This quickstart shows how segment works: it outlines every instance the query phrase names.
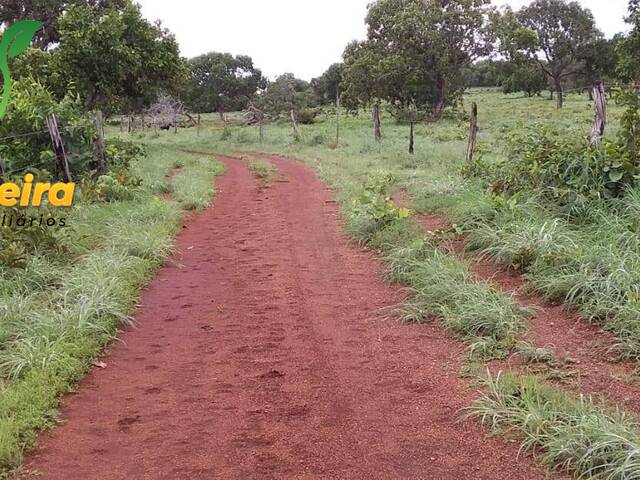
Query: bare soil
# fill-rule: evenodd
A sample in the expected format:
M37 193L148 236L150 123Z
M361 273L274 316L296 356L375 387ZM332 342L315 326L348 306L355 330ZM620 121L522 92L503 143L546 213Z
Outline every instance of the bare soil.
M476 421L460 419L460 412L476 395L458 375L463 346L432 325L404 325L383 316L382 309L403 300L404 292L381 281L381 266L373 255L352 245L344 234L332 192L302 163L269 156L284 179L263 189L239 159L223 158L228 172L218 179L218 195L212 208L188 218L177 242L179 252L146 289L135 317L137 326L122 333L103 360L107 368L93 370L75 394L67 396L62 403L62 425L41 436L40 448L25 460L26 478L75 479L504 479L545 478L545 474L527 455L517 456L518 443L489 437Z

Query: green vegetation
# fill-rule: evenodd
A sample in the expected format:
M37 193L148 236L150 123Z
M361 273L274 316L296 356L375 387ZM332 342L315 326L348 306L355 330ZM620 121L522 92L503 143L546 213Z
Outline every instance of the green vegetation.
M270 181L277 172L277 167L272 163L268 161L259 159L250 159L248 162L248 167L256 177L266 182Z
M65 216L68 227L39 230L31 235L41 234L33 240L38 247L20 254L20 262L7 263L5 258L0 261L0 470L5 472L19 464L22 451L32 445L39 429L55 424L58 396L72 389L87 371L95 357L114 336L118 328L131 322L130 316L141 288L172 251L172 238L180 226L182 208L203 208L212 196L212 177L221 172L221 165L209 158L190 155L173 149L151 145L148 157L135 161L131 167L133 173L142 180L138 188L129 188L127 197L79 201L72 209L54 212L56 217ZM166 176L178 159L186 167L169 181ZM174 200L159 198L167 181L171 182ZM9 249L3 247L2 254L6 257ZM15 248L21 248L25 243L20 241ZM46 234L50 247L42 239ZM3 243L8 240L3 229Z
M488 376L483 380L484 392L481 397L469 410L469 415L480 418L483 424L495 432L524 438L523 449L534 451L552 469L574 473L576 477L609 480L635 478L640 474L640 434L637 428L637 420L622 413L594 403L591 399L582 397L577 399L547 385L536 377L508 374L495 377Z

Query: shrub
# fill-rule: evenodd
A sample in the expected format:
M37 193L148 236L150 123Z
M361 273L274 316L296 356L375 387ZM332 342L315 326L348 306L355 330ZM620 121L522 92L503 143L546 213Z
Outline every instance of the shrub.
M517 130L509 133L507 152L507 159L499 162L488 162L480 158L463 169L463 175L479 177L487 181L494 192L512 194L525 191L541 190L547 198L561 204L579 203L591 199L611 198L620 195L628 185L633 184L638 168L625 152L622 141L606 141L600 148L591 148L584 137L579 133L562 131L558 126L539 125L524 134Z
M307 125L315 123L315 120L320 111L319 109L304 108L297 111L296 116L298 123Z
M68 95L60 102L41 84L29 78L25 78L15 82L10 105L0 124L0 138L5 138L0 144L0 157L5 160L7 170L11 171L24 169L29 166L38 166L53 172L54 165L51 141L46 128L46 117L51 114L55 114L58 121L59 127L71 165L73 173L88 171L93 158L93 141L95 130L91 117L85 113L78 98Z

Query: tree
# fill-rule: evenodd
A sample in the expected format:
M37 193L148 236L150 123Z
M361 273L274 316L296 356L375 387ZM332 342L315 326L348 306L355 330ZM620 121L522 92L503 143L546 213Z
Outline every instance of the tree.
M230 54L212 52L193 58L188 61L191 72L191 80L189 90L187 94L187 104L196 111L203 112L218 111L222 117L225 111L244 109L258 90L266 87L266 82L260 70L254 67L253 60L247 56L239 56L235 57Z
M325 73L320 77L312 79L311 85L316 95L322 104L326 104L335 102L340 91L341 91L341 87L344 65L343 63L335 63L329 67Z
M154 100L162 92L170 93L177 90L183 83L187 74L187 69L179 54L179 49L174 37L158 23L152 24L143 18L138 6L127 0L124 9L111 8L103 10L88 6L73 6L59 19L60 46L56 49L55 60L59 64L58 71L65 72L68 81L77 87L88 109L100 108L108 110L118 106L126 110L139 110Z
M616 47L617 39L608 40L603 38L597 38L582 47L578 52L577 58L581 65L581 76L583 80L583 84L588 87L589 95L592 98L593 91L591 87L601 80L609 80L615 78L617 62Z
M515 14L508 8L502 16L496 17L494 24L502 45L502 50L514 55L520 55L537 62L542 71L552 80L557 97L557 108L563 108L563 79L577 73L578 53L589 44L602 37L602 33L596 28L593 16L590 10L582 8L578 2L562 0L535 0L528 6L524 7Z
M490 0L379 0L370 5L366 21L368 26L368 41L384 63L388 60L385 70L388 74L390 68L401 67L409 76L402 91L392 97L408 106L413 103L432 110L433 118L438 119L446 106L459 98L464 90L464 69L477 58L487 54L491 48L489 32L484 28Z
M637 54L640 48L640 0L629 0L629 15L626 19L627 24L629 24L631 29L628 34L624 37L617 36L615 39L616 43L615 47L617 55L618 61L616 72L621 79L626 82L635 82L640 80L640 59Z
M485 59L474 63L465 68L464 73L465 87L496 87L501 85L506 71L509 67L509 62L502 60L495 61L491 59Z
M289 114L292 110L298 113L304 110L310 109L317 106L317 99L309 83L303 80L298 79L291 73L286 73L276 78L276 80L268 83L266 89L259 98L259 103L263 110L273 115L279 115L284 113Z
M501 83L504 94L519 92L524 92L526 96L531 97L535 95L540 95L541 92L547 88L548 84L547 78L536 62L523 60L519 62L512 62L508 64L503 78Z
M126 0L33 0L29 1L21 0L3 0L0 4L0 27L22 20L33 19L42 21L44 25L37 35L34 44L39 48L44 49L60 40L58 28L58 20L69 8L75 5L89 6L98 10L103 11L109 8L122 8L127 4Z

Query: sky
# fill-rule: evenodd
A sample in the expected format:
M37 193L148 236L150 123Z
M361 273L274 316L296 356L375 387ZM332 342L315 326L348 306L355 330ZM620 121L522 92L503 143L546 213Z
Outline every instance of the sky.
M345 47L350 41L364 38L366 34L364 20L369 0L182 0L178 1L160 0L137 0L145 17L152 21L159 20L176 35L183 56L191 57L212 51L249 55L266 76L273 78L282 73L290 72L306 80L319 76L333 63L340 61ZM629 0L578 0L580 4L592 10L598 26L608 37L626 29L623 20ZM496 6L508 4L516 9L526 4L531 0L493 0Z

